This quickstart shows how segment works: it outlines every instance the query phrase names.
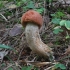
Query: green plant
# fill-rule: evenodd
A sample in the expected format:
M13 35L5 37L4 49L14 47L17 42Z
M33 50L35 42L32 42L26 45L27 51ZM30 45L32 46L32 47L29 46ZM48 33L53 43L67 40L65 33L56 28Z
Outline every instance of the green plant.
M68 6L66 10L68 11L66 12L70 14L70 6Z
M15 49L9 46L2 44L0 44L0 48L7 49L8 49L12 50L16 53Z
M0 9L4 7L3 3L0 1Z
M25 6L23 6L23 10L26 11L30 9L33 9L38 12L42 14L44 10L44 9L41 4L42 3L39 3L39 7L37 7L36 9L35 4L33 0L28 0L28 4L26 0L17 1L19 0L17 0L16 3L17 6L21 6L19 5L25 4Z
M33 70L31 69L36 70L40 70L38 68L32 65L28 66L24 66L20 69L23 70Z
M56 25L58 24L58 26L62 27L63 26L67 28L69 31L70 29L70 20L63 20L56 18L54 18L54 20L53 18L51 22Z
M59 34L57 33L63 32L63 31L60 26L56 26L53 30L54 35L55 34Z
M12 48L6 45L2 44L0 44L0 48L8 49L12 49Z
M18 7L21 6L21 5L26 3L27 1L28 0L23 0L19 1L21 0L16 0L16 2L15 2Z
M31 70L33 66L32 65L30 66L23 66L21 70Z
M11 67L9 67L8 70L13 70L13 68Z
M54 18L61 18L65 16L64 12L62 11L58 11L53 14L50 15Z
M68 32L70 29L70 20L65 20L57 18L54 18L50 21L54 24L53 33L55 34L59 34L57 33L64 32L64 31L67 33L68 33ZM67 34L66 33L66 39L69 38L70 38L69 34ZM66 30L66 31L64 29L63 29L65 26ZM68 30L68 31L67 32L67 30Z
M35 8L34 3L33 1L30 1L27 6L27 8L32 9L34 9Z
M54 68L53 66L54 70L58 69L61 70L66 70L66 66L64 64L58 63L56 64L55 64Z
M36 11L40 13L41 15L43 13L44 9L45 8L41 8L37 9L33 9Z
M5 16L10 16L12 13L10 11L6 11L5 14Z

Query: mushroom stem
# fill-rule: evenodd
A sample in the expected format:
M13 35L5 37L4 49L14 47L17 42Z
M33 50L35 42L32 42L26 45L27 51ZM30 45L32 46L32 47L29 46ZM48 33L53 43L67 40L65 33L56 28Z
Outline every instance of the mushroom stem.
M38 54L42 56L49 56L53 53L52 52L51 48L47 46L47 45L43 43L40 37L39 33L39 29L38 25L37 25L33 23L27 23L25 30L26 39L29 47L30 47L31 50Z

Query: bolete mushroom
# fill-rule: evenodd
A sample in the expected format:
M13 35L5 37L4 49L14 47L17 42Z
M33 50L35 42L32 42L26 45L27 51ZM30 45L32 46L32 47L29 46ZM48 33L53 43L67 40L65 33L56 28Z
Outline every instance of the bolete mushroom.
M43 19L41 15L37 12L33 10L30 10L28 11L22 15L21 22L22 24L25 28L25 32L26 38L28 45L32 51L33 51L41 56L43 56L47 57L48 55L48 57L53 54L51 48L47 46L47 45L43 43L40 37L39 33L39 29L42 25L43 23Z

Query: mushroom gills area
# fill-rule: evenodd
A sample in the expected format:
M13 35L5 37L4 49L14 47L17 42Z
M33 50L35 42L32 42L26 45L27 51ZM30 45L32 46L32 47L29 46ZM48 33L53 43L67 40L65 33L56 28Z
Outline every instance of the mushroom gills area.
M32 51L33 51L41 56L50 56L52 53L51 48L47 46L47 45L43 43L40 37L39 32L39 27L37 25L30 23L29 22L26 26L25 31L26 38L28 45Z

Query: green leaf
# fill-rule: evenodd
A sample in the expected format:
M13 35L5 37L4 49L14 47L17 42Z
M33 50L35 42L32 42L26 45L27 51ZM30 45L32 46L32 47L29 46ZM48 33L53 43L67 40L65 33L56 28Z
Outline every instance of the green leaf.
M64 31L58 26L54 28L53 33L55 34L57 34Z
M59 26L65 26L66 20L61 20L59 24L61 25Z
M51 22L55 24L59 24L61 19L54 18L54 20L53 18Z
M53 2L51 1L53 0L49 0L49 3Z
M69 31L70 29L70 21L66 21L65 26Z
M59 18L60 18L66 15L62 12L61 11L57 11L56 13L56 17Z
M0 1L0 9L4 7L3 3Z
M26 2L28 0L22 0L22 2Z
M68 35L64 38L69 39L70 37L69 35Z
M17 4L15 5L20 6L21 4L21 2L17 2Z
M28 5L27 6L27 7L32 9L35 8L34 3L33 1L30 1Z
M36 67L34 67L34 70L40 70Z
M0 48L8 49L12 49L12 48L6 45L2 44L0 44Z
M52 17L55 17L55 14L51 14Z
M13 68L11 67L9 68L7 69L9 70L13 70Z
M58 68L59 68L63 70L66 70L66 66L63 64L59 63L55 65L56 70Z
M32 65L30 66L26 66L22 67L22 69L20 70L31 70L33 66Z
M33 9L36 11L40 13L41 15L43 13L44 9L45 8L41 8L37 9Z
M6 65L6 63L1 63L0 67L5 67Z

